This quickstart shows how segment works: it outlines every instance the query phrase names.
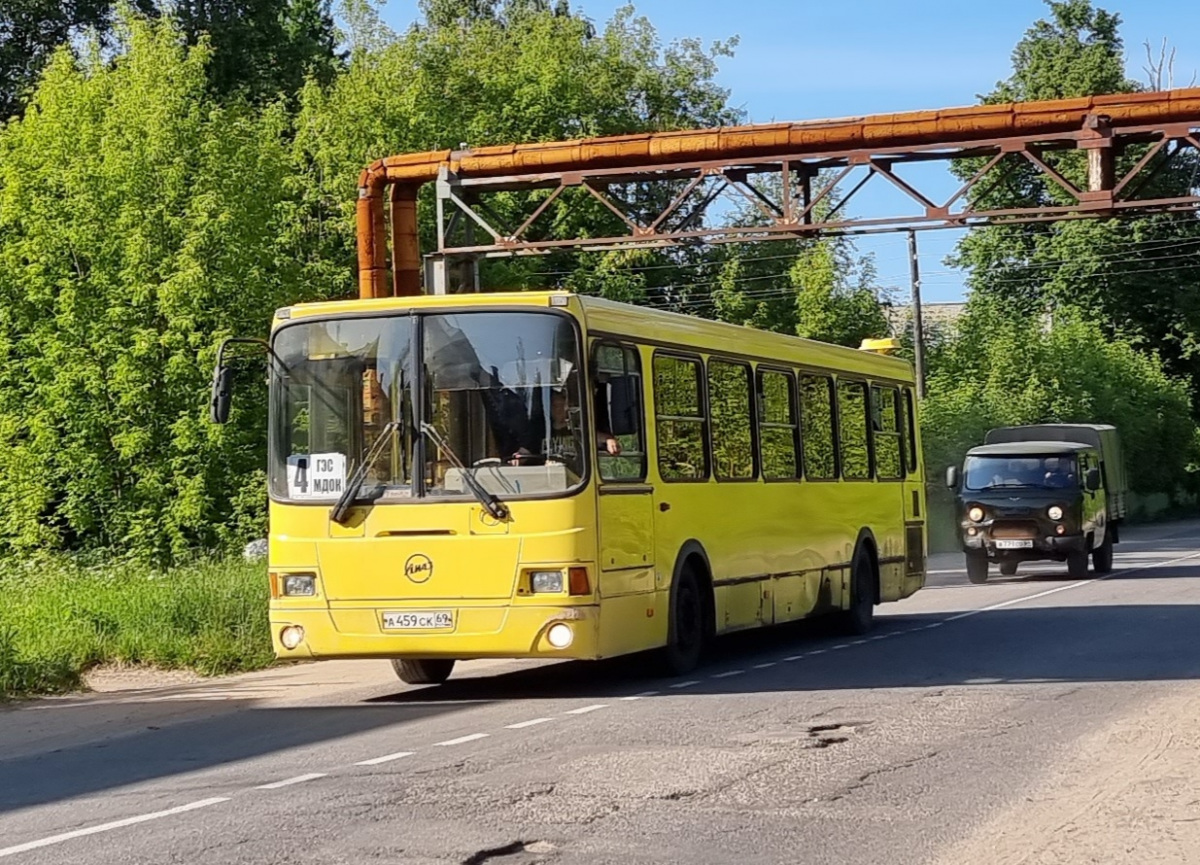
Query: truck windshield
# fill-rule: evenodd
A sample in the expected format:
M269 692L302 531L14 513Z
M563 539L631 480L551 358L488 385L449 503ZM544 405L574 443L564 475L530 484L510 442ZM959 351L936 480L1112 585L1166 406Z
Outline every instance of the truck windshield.
M586 471L580 392L579 354L575 330L567 317L550 313L504 311L319 320L288 325L276 332L272 376L270 487L274 498L298 501L336 501L367 452L372 454L359 498L402 501L416 497L472 497L471 483L462 476L469 471L483 488L501 499L566 491L578 486ZM429 424L439 435L420 435L421 424ZM373 448L381 434L389 439ZM454 454L443 453L442 441Z
M986 456L968 456L965 465L965 488L974 491L1009 488L1072 489L1078 486L1077 460L1074 455L1016 456L990 455Z

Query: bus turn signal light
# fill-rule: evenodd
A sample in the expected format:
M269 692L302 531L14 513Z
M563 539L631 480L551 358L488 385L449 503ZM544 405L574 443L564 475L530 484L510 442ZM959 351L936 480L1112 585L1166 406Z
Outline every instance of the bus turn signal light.
M581 567L569 568L569 595L574 596L587 595L591 594L590 582L587 569Z

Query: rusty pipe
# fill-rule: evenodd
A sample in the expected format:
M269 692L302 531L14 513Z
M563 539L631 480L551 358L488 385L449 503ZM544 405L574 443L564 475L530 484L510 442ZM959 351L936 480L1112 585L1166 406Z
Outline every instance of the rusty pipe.
M394 296L414 296L421 294L421 265L417 216L417 195L419 186L412 184L393 184L390 188L391 227L392 233L393 290Z
M443 167L461 177L494 177L607 168L644 167L706 160L890 149L927 145L959 145L981 139L1075 132L1083 128L1090 115L1105 115L1114 129L1151 124L1195 121L1200 115L1200 87L1167 91L1110 95L1025 103L1010 103L811 121L638 134L596 139L485 147L466 151L441 150L395 156L377 161L361 173L358 209L360 296L383 296L386 284L386 262L383 187L396 184L412 191L413 229L393 230L396 292L414 290L413 272L418 280L420 257L415 227L415 196L421 185L435 180ZM408 220L409 199L406 192L398 211Z

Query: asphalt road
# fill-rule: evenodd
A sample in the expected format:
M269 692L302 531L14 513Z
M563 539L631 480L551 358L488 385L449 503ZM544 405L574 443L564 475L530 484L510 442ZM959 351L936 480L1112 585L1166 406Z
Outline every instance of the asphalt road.
M56 698L0 709L0 861L16 863L595 863L882 863L1171 861L1172 851L1197 850L1187 814L1200 818L1200 758L1200 743L1189 740L1200 705L1200 522L1128 532L1111 577L1069 582L1064 567L1038 566L978 587L966 583L959 556L935 557L929 587L910 600L880 608L877 629L865 639L845 640L815 624L725 639L703 669L687 679L652 679L640 659L606 664L472 663L441 689L402 686L384 663L311 664L233 678Z

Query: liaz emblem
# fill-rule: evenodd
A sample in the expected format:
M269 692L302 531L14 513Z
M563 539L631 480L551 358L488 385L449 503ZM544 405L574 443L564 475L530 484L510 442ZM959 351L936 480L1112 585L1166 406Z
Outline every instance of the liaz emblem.
M432 576L433 568L433 564L430 558L423 554L414 554L408 558L405 564L404 569L405 576L415 583L424 583Z

